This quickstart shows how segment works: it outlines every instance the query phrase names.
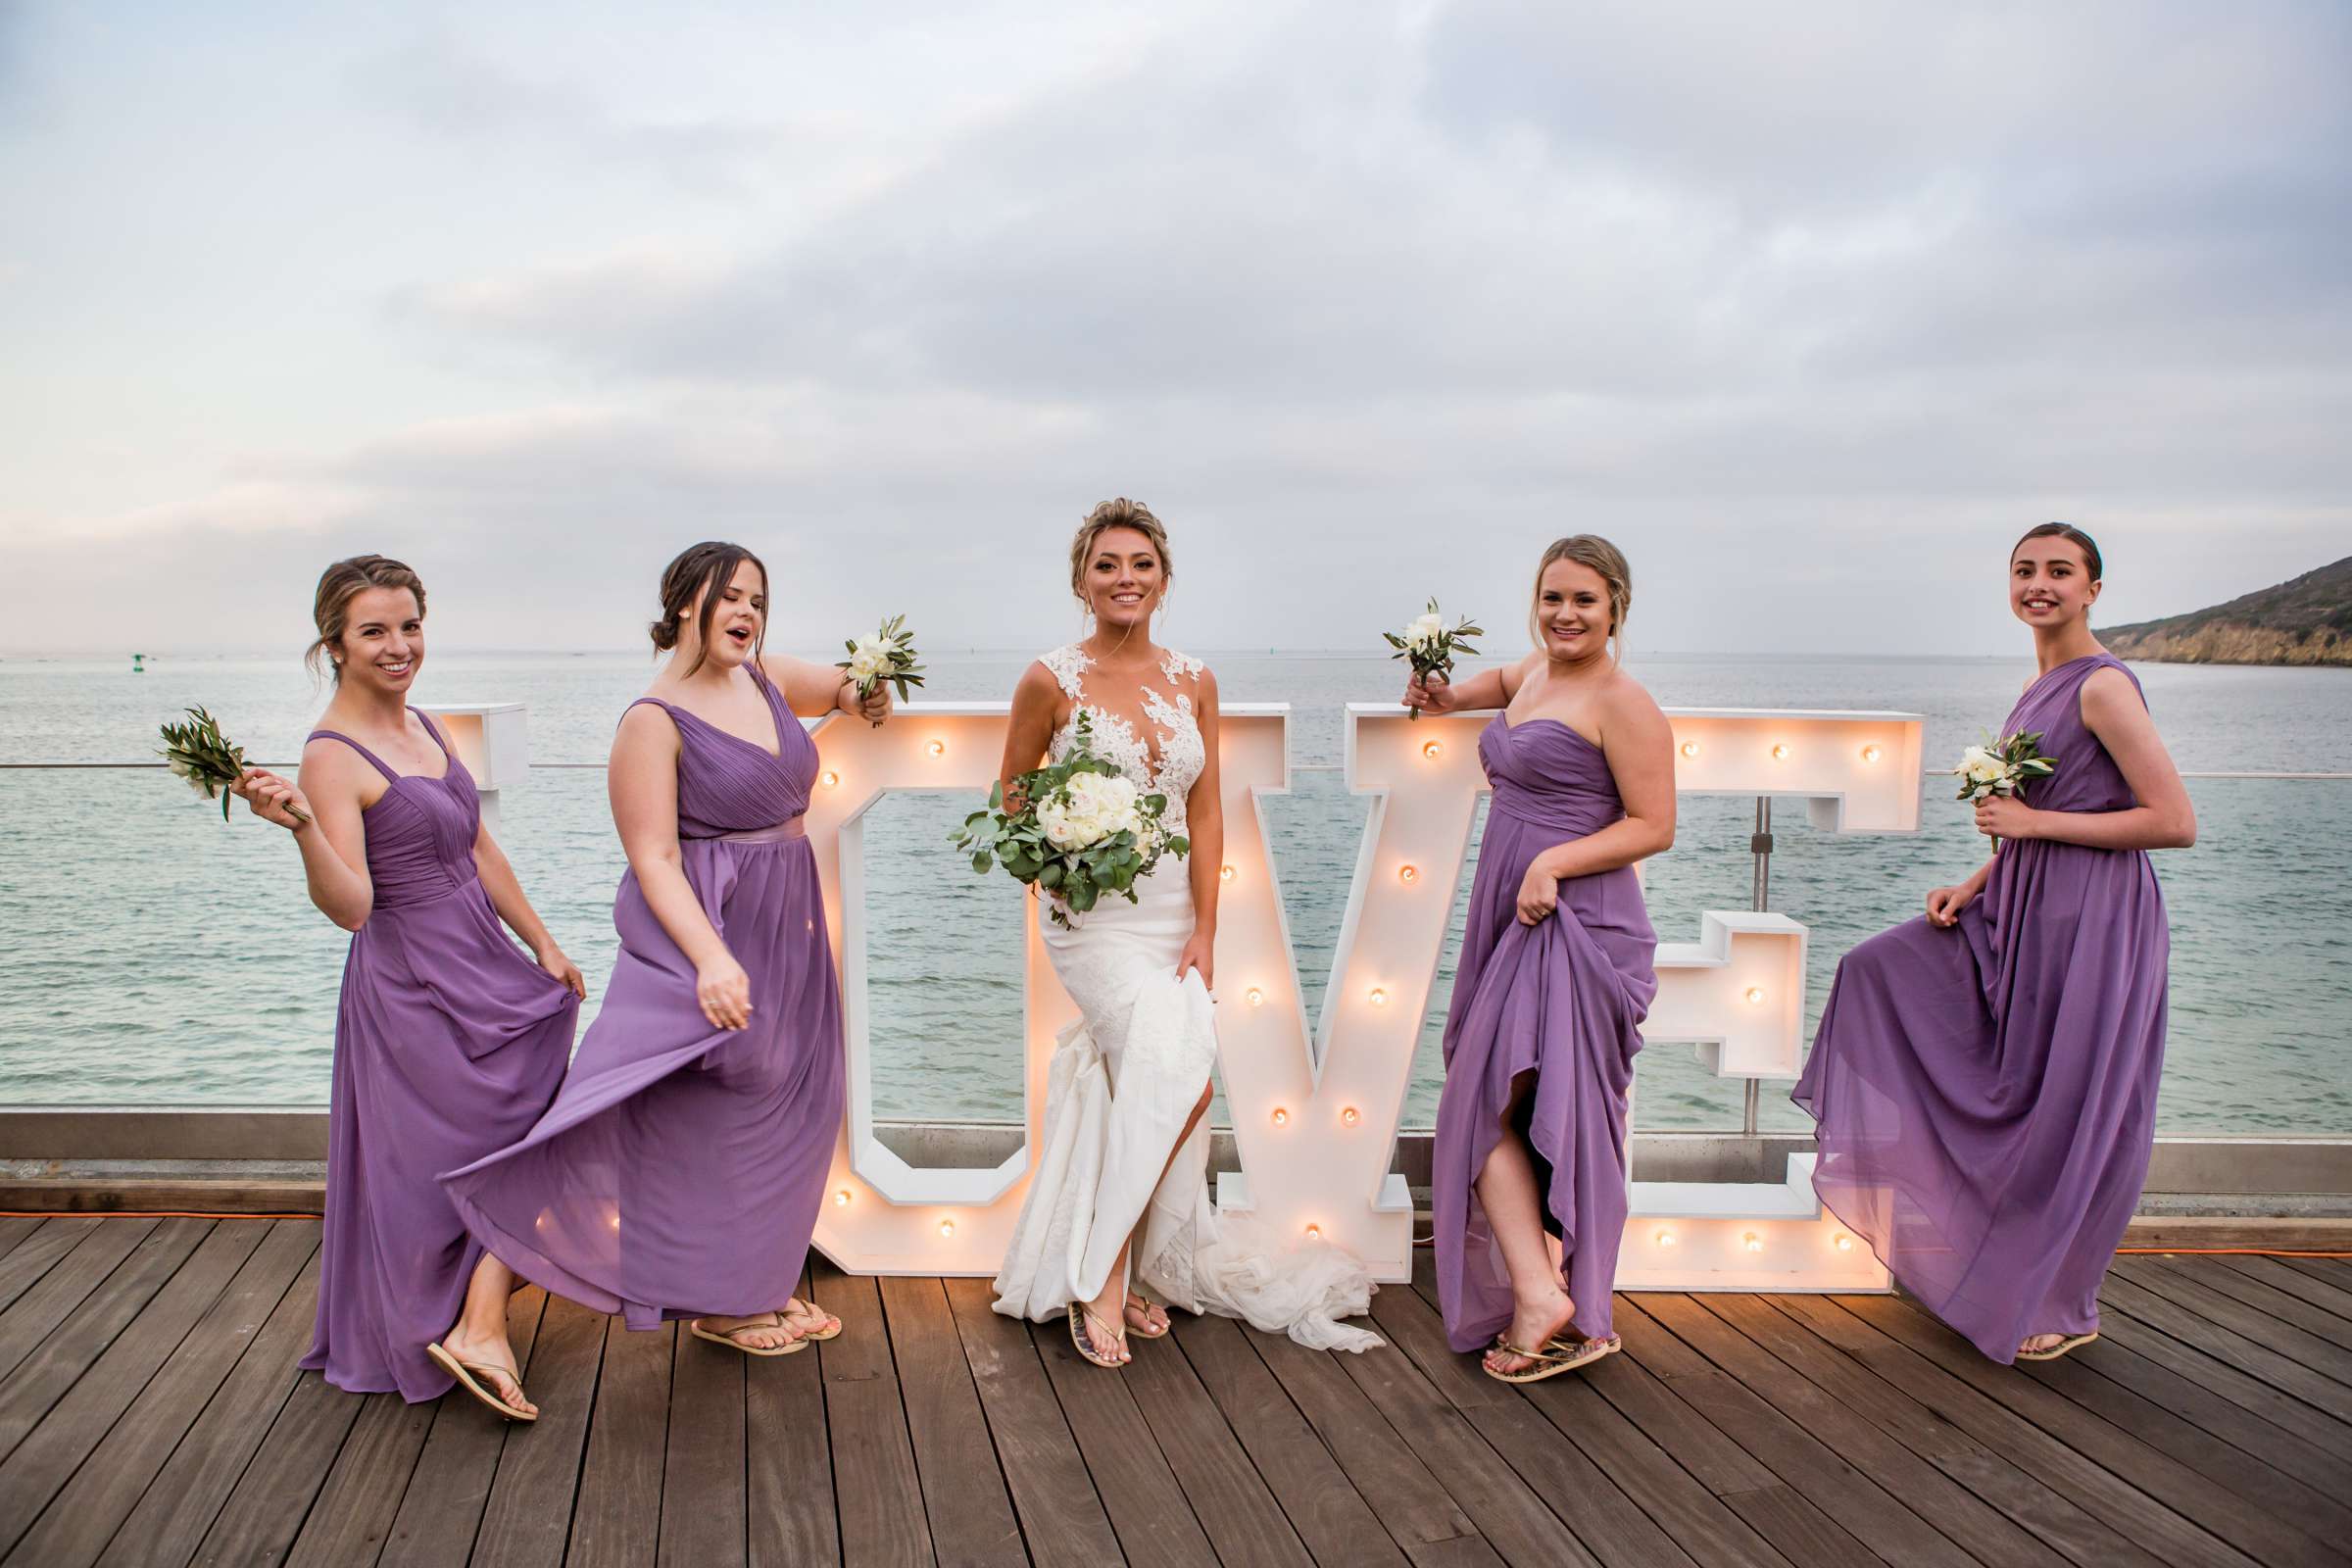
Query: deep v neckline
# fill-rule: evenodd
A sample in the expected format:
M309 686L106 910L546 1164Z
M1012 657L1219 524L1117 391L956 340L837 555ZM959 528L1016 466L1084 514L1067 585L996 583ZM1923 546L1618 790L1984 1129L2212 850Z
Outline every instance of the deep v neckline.
M782 715L770 682L762 676L755 674L754 681L768 709L775 745L772 751L755 740L728 730L681 705L655 698L664 709L684 714L714 734L752 749L772 760L780 761L785 740Z

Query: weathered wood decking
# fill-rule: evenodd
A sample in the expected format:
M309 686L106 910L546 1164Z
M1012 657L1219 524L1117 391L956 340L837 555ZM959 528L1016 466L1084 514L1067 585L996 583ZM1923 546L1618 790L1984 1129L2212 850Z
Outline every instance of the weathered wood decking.
M1424 1290L1384 1289L1375 1315L1393 1347L1361 1357L1314 1353L1220 1320L1186 1321L1118 1375L1085 1366L1061 1335L997 1318L979 1281L847 1278L820 1267L813 1289L848 1324L840 1341L779 1360L750 1360L675 1333L640 1334L532 1290L514 1299L514 1333L542 1420L510 1430L471 1402L349 1396L293 1368L308 1342L316 1275L316 1220L0 1218L0 1564L620 1564L1020 1563L1515 1564L2297 1564L2352 1561L2352 1263L2267 1257L2126 1257L2111 1277L2102 1342L2047 1368L1993 1368L1905 1302L1880 1298L1638 1296L1620 1301L1627 1354L1521 1392L1445 1350Z

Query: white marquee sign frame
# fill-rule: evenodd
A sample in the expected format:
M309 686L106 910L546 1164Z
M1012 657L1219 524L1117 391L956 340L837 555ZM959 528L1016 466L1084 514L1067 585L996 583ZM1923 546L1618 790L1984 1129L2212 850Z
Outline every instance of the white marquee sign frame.
M1309 1032L1263 813L1264 797L1289 792L1288 704L1227 704L1220 714L1226 835L1217 962L1221 1076L1244 1169L1217 1178L1219 1206L1350 1247L1385 1283L1410 1278L1413 1211L1404 1179L1389 1170L1409 1075L1485 781L1475 745L1488 714L1408 718L1393 705L1351 705L1347 713L1346 781L1371 803L1321 1015ZM1048 1062L1058 1031L1073 1015L1031 918L1026 919L1025 1141L995 1167L913 1168L874 1132L867 997L863 817L892 790L987 792L1002 755L1007 704L921 703L878 728L835 716L816 728L821 770L808 817L844 989L849 1106L814 1242L838 1266L855 1273L993 1276L1026 1187L1029 1148L1041 1131ZM1876 1290L1887 1283L1876 1259L1822 1211L1811 1189L1812 1155L1795 1155L1781 1184L1636 1183L1617 1283L1624 1289ZM1804 798L1817 827L1849 833L1917 830L1922 719L1909 713L1672 710L1680 792ZM1794 1078L1801 1050L1806 928L1783 914L1706 912L1696 941L1659 946L1659 993L1643 1032L1648 1042L1690 1041L1718 1076Z

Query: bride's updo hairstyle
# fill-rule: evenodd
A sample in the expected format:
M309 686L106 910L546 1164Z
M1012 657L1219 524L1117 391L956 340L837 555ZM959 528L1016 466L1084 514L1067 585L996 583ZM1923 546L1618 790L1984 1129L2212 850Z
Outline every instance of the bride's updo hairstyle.
M742 545L708 540L688 548L671 561L662 573L661 588L662 616L651 624L649 632L655 650L667 653L678 645L685 615L699 594L704 598L698 621L699 639L697 660L682 673L691 676L707 658L718 606L739 565L747 562L759 569L764 589L768 574L759 558ZM763 648L766 615L762 613L754 643L754 657L759 658Z
M1621 550L1598 535L1581 534L1558 539L1545 550L1540 563L1531 599L1529 625L1531 637L1538 650L1545 649L1540 608L1544 573L1554 564L1565 560L1585 566L1601 576L1607 591L1610 619L1609 635L1613 659L1622 659L1624 627L1631 609L1631 569Z
M1101 534L1114 528L1132 529L1146 535L1158 555L1164 583L1172 578L1172 561L1166 529L1146 505L1123 497L1100 503L1082 521L1073 540L1070 556L1071 590L1083 608L1089 605L1084 590L1085 569Z
M2013 559L2017 550L2035 538L2052 537L2062 538L2075 544L2082 552L2089 577L2095 583L2102 581L2103 565L2100 551L2090 536L2081 528L2066 523L2053 521L2038 525L2029 530L2011 550Z
M305 662L316 676L321 673L321 661L331 666L331 678L339 684L342 674L341 662L328 652L339 646L347 625L349 607L355 596L370 588L407 589L414 595L420 618L424 612L426 594L418 575L406 564L372 553L332 563L320 576L316 590L314 613L317 638L305 653Z

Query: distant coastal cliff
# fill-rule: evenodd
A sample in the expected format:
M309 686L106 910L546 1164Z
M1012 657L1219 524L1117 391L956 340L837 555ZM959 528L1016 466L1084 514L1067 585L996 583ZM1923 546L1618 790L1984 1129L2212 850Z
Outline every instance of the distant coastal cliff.
M2352 556L2287 581L2214 607L2180 615L2117 627L2096 627L2096 634L2111 652L2125 659L2178 662L2292 665L2352 665Z

